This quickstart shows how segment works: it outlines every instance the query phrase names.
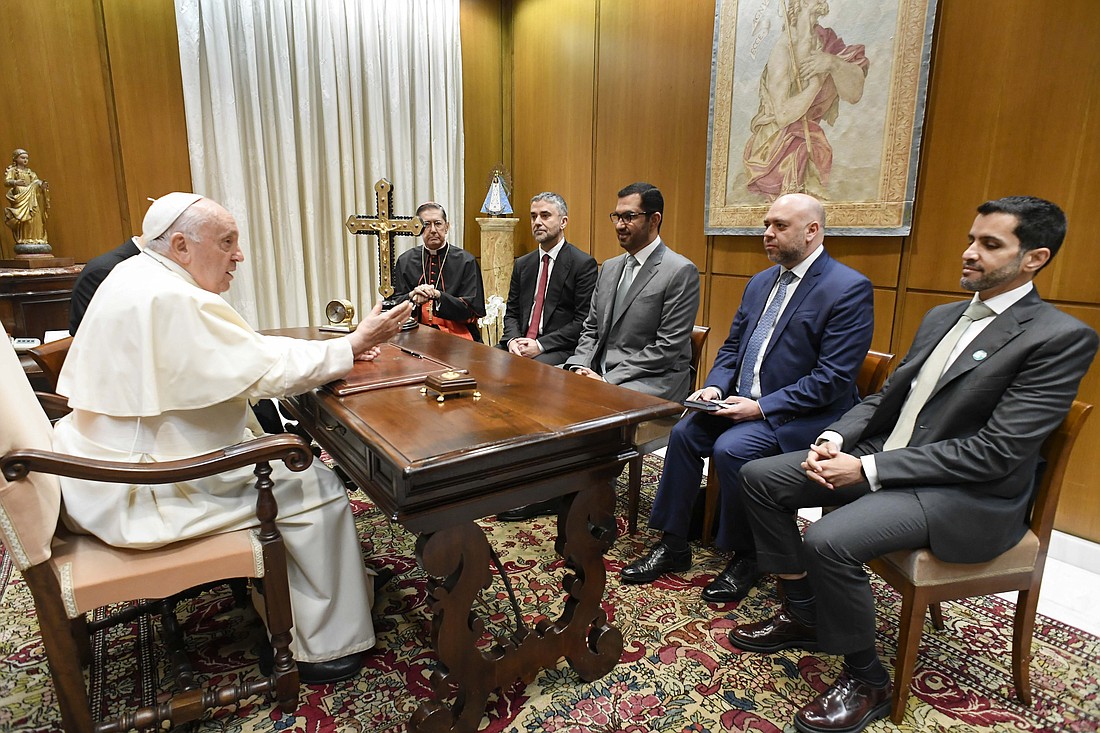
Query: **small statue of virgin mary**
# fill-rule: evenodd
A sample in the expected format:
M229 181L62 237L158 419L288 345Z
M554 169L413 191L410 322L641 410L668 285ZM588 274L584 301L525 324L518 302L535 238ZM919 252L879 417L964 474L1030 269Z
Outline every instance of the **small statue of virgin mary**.
M496 167L491 172L489 188L480 212L493 216L512 214L513 210L508 199L508 184L506 180L507 175L502 167Z

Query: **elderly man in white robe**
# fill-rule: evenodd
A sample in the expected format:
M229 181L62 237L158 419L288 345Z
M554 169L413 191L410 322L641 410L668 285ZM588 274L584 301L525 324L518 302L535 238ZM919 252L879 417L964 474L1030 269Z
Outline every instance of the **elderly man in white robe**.
M253 437L248 399L296 394L346 375L356 358L369 359L411 314L407 303L382 314L378 306L348 336L318 342L260 335L219 295L229 289L237 264L243 261L235 219L219 204L195 194L172 193L154 201L143 222L142 253L119 264L101 285L73 342L59 378L58 391L68 397L72 412L55 427L56 447L85 457L135 462L167 461L222 448ZM294 473L277 463L272 473L279 510L278 523L286 544L294 621L293 649L304 682L334 682L353 677L361 667L361 653L376 643L370 610L373 594L343 485L328 467L315 463L307 472ZM128 485L61 479L67 525L117 546L148 548L179 540L255 526L253 472L247 468L206 479L167 485Z

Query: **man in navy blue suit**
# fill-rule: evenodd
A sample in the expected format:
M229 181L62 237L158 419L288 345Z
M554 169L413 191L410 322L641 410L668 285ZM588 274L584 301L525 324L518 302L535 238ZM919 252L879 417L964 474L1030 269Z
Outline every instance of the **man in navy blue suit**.
M704 456L714 461L721 490L717 546L734 554L728 565L703 591L703 599L717 604L743 599L758 578L753 537L742 504L738 477L741 466L750 460L802 448L859 400L855 382L873 334L873 296L871 283L865 276L831 258L823 247L825 216L821 203L806 194L787 194L777 199L766 214L763 244L768 258L777 265L757 274L748 283L727 337L702 388L689 399L719 403L713 412L694 412L675 426L669 439L664 468L648 526L664 533L648 554L621 570L623 583L650 583L665 573L690 569L692 562L688 539L692 511L699 492Z

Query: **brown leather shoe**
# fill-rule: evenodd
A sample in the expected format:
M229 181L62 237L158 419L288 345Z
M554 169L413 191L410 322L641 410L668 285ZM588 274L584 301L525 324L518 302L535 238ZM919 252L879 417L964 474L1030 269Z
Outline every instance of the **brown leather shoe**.
M797 713L794 721L796 729L804 733L859 733L871 723L888 715L891 705L891 683L878 687L851 677L845 670L831 687Z
M743 650L762 653L771 653L790 648L799 648L809 650L818 650L816 631L815 627L804 624L793 616L784 606L776 615L766 621L740 625L728 634L731 645Z

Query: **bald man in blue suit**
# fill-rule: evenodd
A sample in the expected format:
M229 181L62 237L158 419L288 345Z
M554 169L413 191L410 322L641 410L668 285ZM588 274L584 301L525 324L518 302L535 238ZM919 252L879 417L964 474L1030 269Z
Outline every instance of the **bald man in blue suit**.
M649 583L667 572L689 570L692 561L687 539L705 456L714 461L721 488L720 510L716 545L734 554L727 567L703 591L704 601L719 603L740 600L758 579L753 538L742 506L738 476L741 466L751 460L803 447L859 400L855 380L870 345L873 329L873 292L868 278L831 258L823 248L825 215L821 203L806 194L786 194L775 201L765 216L764 249L775 266L755 275L747 285L729 333L704 384L691 399L720 402L720 410L692 414L673 429L649 526L664 533L648 554L621 570L623 583Z

